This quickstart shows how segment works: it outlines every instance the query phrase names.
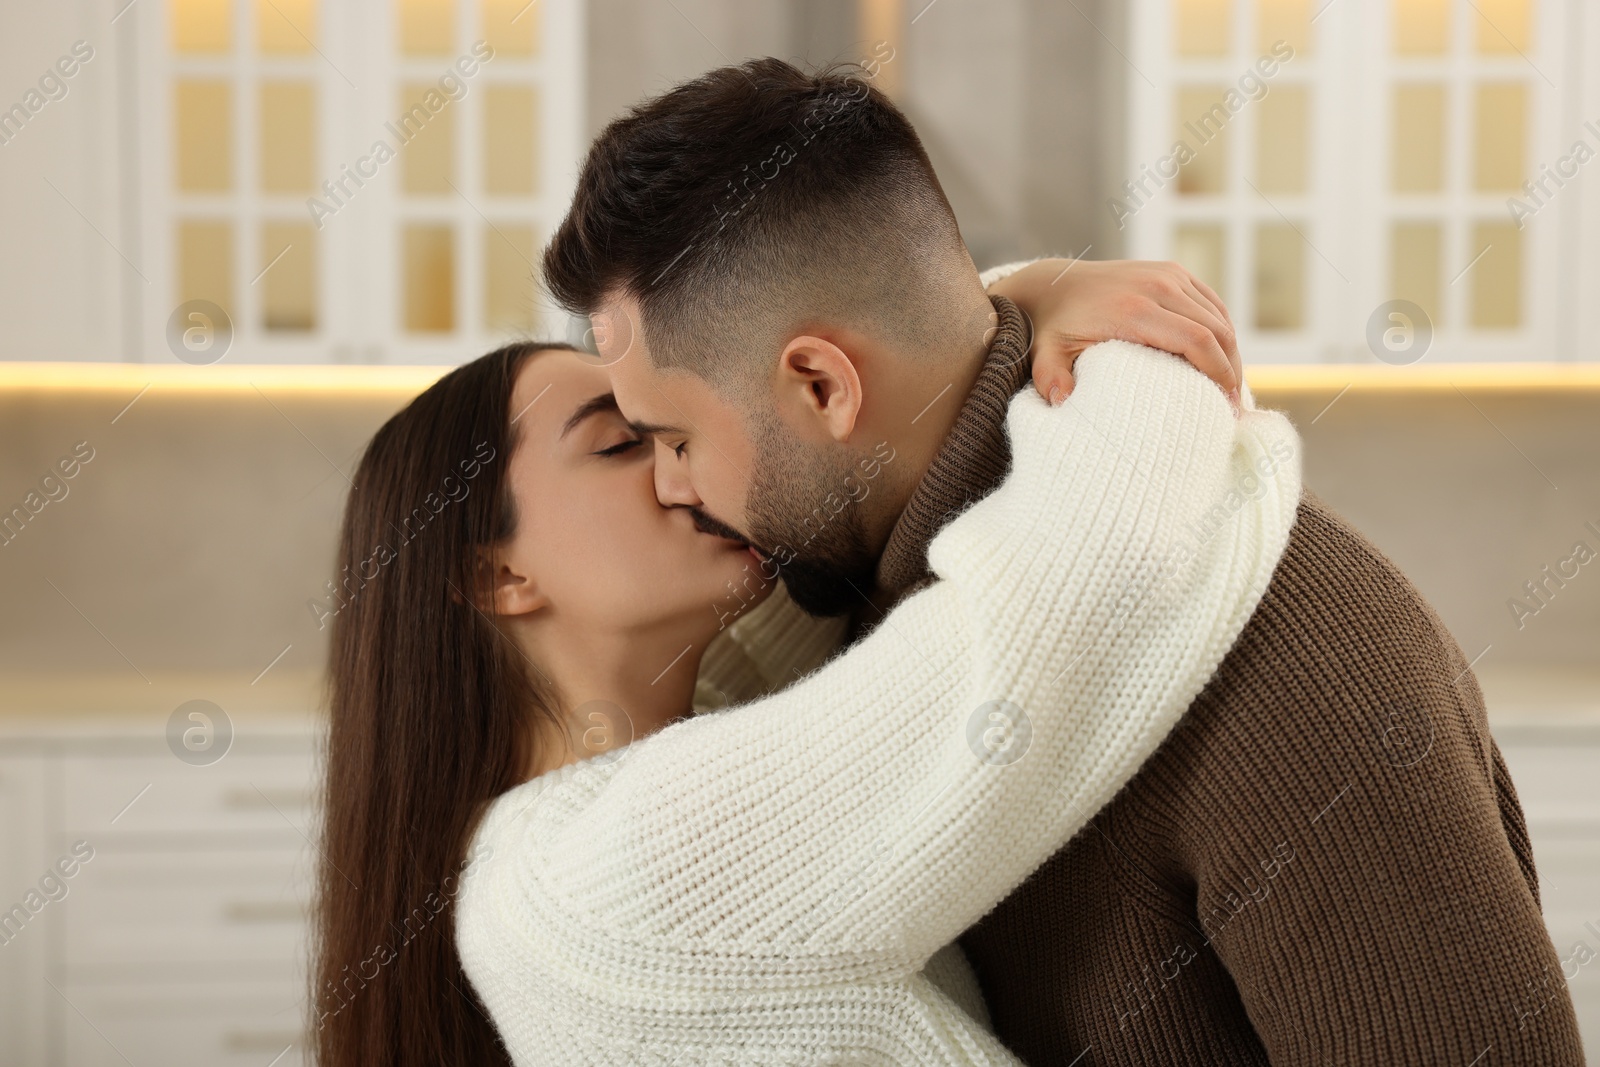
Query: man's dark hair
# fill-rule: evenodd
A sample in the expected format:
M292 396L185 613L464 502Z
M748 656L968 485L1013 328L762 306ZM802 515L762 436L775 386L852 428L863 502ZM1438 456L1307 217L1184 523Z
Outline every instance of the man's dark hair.
M948 281L977 284L954 218L919 138L904 115L857 65L807 73L771 57L712 71L640 105L608 126L595 141L583 166L573 204L543 257L545 282L558 303L576 314L590 314L615 295L637 298L652 358L658 365L681 367L717 384L755 365L785 339L782 332L824 322L884 331L908 351L936 349L965 326L965 310L946 299Z

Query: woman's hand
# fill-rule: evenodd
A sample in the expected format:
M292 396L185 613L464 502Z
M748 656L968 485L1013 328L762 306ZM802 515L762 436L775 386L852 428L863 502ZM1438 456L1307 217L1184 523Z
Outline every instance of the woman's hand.
M1188 360L1226 391L1237 407L1242 371L1233 325L1223 302L1211 288L1177 263L1133 260L1101 261L1040 259L990 286L990 292L1012 299L1032 320L1034 344L1032 371L1036 389L1052 403L1058 403L1073 390L1073 364L1084 349L1102 340L1121 339L1174 353Z

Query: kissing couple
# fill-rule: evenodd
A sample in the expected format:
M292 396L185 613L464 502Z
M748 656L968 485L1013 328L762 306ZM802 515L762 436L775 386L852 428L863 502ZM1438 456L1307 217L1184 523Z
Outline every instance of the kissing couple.
M324 833L316 932L314 1040L323 1067L387 1064L1229 1064L1581 1064L1575 1020L1543 922L1524 820L1469 665L1441 620L1395 567L1302 483L1302 442L1285 415L1258 408L1243 380L1227 310L1214 292L1174 264L1039 262L978 273L916 131L886 96L849 68L809 73L769 58L713 71L634 108L597 137L544 261L544 282L563 306L593 322L593 346L515 343L451 371L387 422L369 442L346 507L338 563L354 565L422 513L423 528L345 602L332 624ZM471 486L432 516L421 501L472 462Z

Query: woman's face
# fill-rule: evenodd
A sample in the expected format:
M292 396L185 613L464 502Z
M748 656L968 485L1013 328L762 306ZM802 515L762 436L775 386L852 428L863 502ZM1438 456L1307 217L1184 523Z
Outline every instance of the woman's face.
M670 626L681 629L686 641L706 640L770 591L771 583L762 581L759 561L745 545L699 531L685 507L663 507L657 499L654 475L655 447L631 429L616 407L606 372L570 351L547 348L524 360L514 387L510 414L514 432L507 487L517 503L518 526L503 548L500 563L533 580L552 615L566 624L615 632Z

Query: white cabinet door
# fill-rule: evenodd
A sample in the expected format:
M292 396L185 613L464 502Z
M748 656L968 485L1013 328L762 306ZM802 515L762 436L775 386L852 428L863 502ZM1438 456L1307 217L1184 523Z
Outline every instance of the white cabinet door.
M27 893L35 890L51 859L45 855L45 757L36 754L0 755L0 912L0 983L0 1064L35 1064L44 1063L47 1032L46 1015L57 1007L46 999L54 996L41 979L60 905L47 904L35 915L26 910Z
M1581 728L1497 728L1496 734L1524 810L1533 846L1543 912L1573 999L1589 1062L1600 1062L1600 791L1595 784L1596 767L1600 767L1600 727Z
M137 1064L295 1067L304 1062L306 919L314 861L314 763L310 734L247 735L221 762L200 768L176 760L156 738L130 733L123 736L17 738L0 742L0 1067L74 1067Z
M139 849L113 844L99 848L89 871L73 891L71 920L62 939L60 963L66 979L73 982L229 981L244 979L298 982L305 973L305 938L313 857L308 849L252 849L218 850Z
M129 1064L176 1067L300 1067L305 1062L302 1027L303 989L292 984L213 983L209 984L95 987L69 984L62 989L72 1005L63 1028L63 1062L74 1067L125 1067Z
M231 752L212 766L189 766L162 751L155 754L127 752L72 752L63 759L63 833L74 839L85 838L95 845L111 840L206 837L237 844L242 838L276 847L282 842L301 844L311 833L314 772L309 752Z

